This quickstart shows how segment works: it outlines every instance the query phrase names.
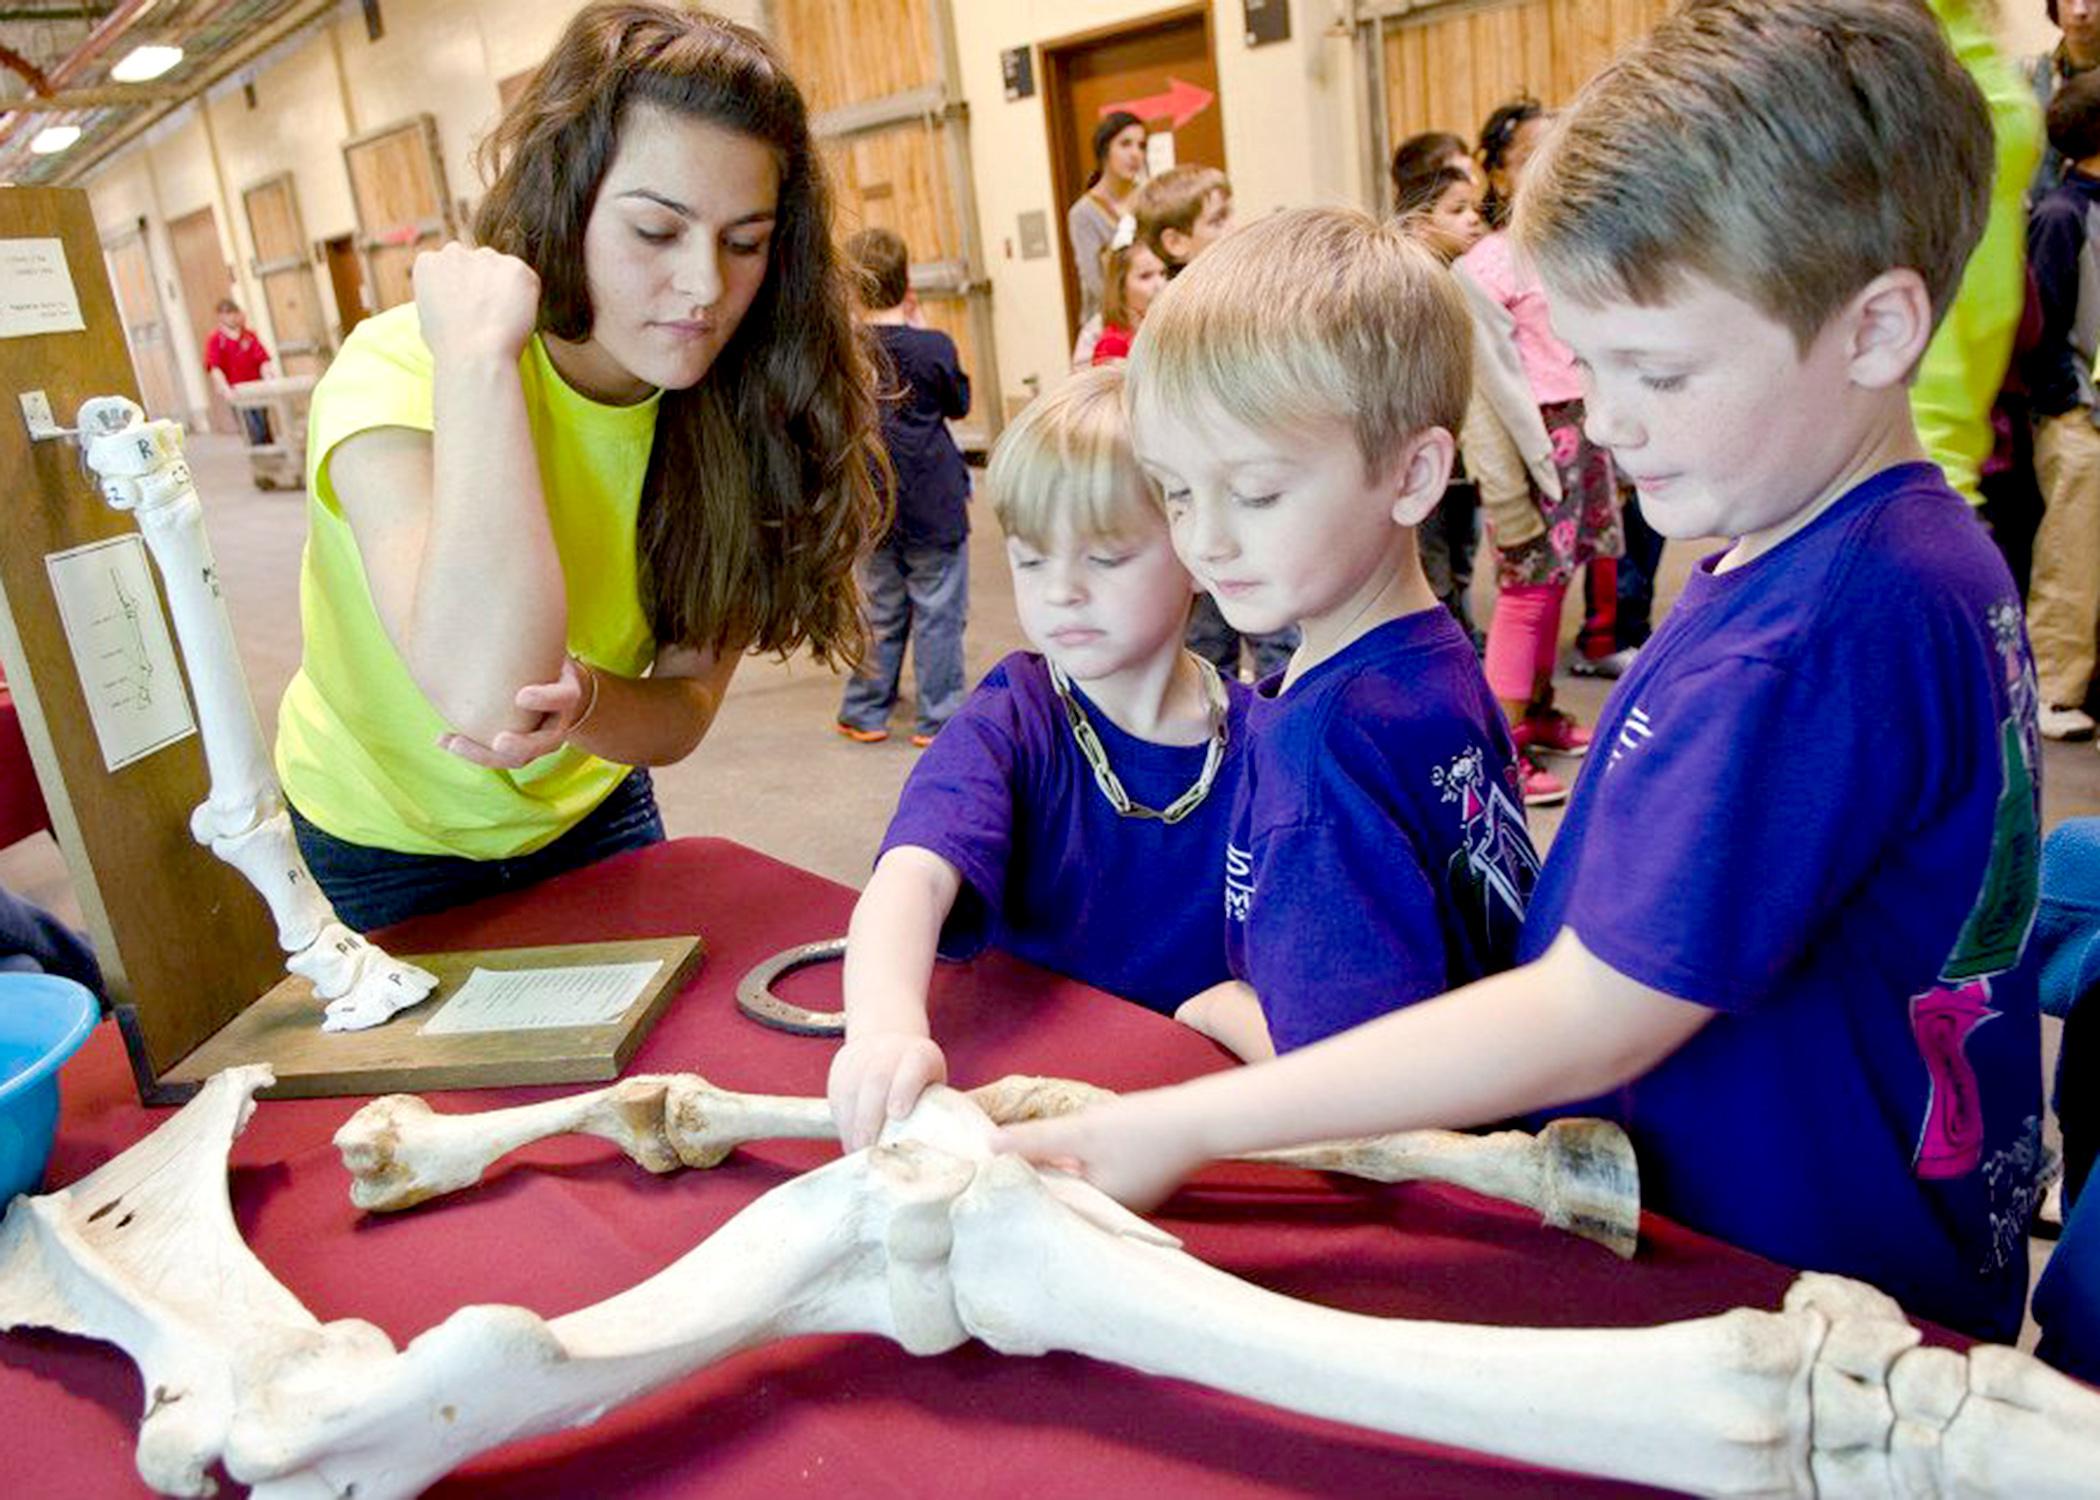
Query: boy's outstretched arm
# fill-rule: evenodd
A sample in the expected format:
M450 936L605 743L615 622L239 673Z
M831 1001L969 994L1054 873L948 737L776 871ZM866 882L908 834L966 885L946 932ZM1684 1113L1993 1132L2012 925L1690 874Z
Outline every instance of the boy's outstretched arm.
M844 1149L853 1151L874 1143L886 1119L904 1116L926 1088L947 1078L945 1057L929 1035L927 997L940 931L959 893L962 878L953 865L925 848L901 844L882 855L850 919L843 977L847 1040L835 1056L828 1076L827 1095Z
M1255 989L1241 980L1227 980L1196 994L1176 1009L1173 1019L1226 1048L1243 1061L1254 1062L1274 1058L1275 1048Z
M1073 1170L1133 1208L1150 1208L1205 1161L1316 1141L1422 1128L1471 1126L1601 1094L1647 1072L1691 1037L1715 1012L1669 996L1618 973L1586 950L1572 929L1564 929L1547 952L1533 963L1395 1012L1270 1062L1124 1098L1065 1118L1009 1127L1000 1134L1005 1149Z

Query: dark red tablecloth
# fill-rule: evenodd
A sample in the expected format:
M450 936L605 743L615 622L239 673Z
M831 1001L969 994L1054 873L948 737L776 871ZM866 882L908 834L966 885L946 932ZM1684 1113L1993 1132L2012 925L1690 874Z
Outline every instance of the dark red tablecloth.
M1604 1494L1614 1487L1405 1443L1069 1356L1007 1358L975 1346L925 1360L868 1337L795 1340L741 1356L609 1415L592 1428L511 1446L460 1470L438 1493L477 1496L1013 1495ZM481 1187L398 1216L359 1215L329 1137L359 1100L264 1102L232 1153L232 1198L242 1231L267 1265L321 1319L366 1318L401 1344L466 1303L518 1303L551 1318L614 1294L662 1268L763 1191L833 1154L813 1143L748 1148L714 1171L651 1178L601 1141L550 1142L498 1166ZM1159 1217L1198 1256L1267 1287L1329 1305L1385 1315L1520 1325L1634 1325L1778 1303L1790 1273L1651 1216L1634 1263L1537 1225L1528 1214L1443 1188L1362 1188L1277 1169L1214 1168L1178 1196ZM691 1070L739 1090L821 1095L832 1044L765 1030L735 1012L733 984L750 965L786 946L843 932L852 892L723 840L684 840L631 854L532 891L402 926L383 936L398 951L703 933L709 958L636 1056L633 1071ZM935 1021L960 1086L1016 1072L1071 1075L1126 1089L1224 1065L1208 1042L1144 1010L996 956L938 974ZM115 1348L47 1333L0 1336L0 1398L13 1474L40 1495L110 1496L141 1492L130 1458L142 1398L133 1367ZM64 1115L50 1183L74 1181L166 1118L137 1104L116 1038L106 1025L64 1072ZM440 1108L493 1108L559 1091L510 1089L441 1096ZM785 990L805 1003L836 1003L836 969L796 975Z
M18 710L4 681L0 679L0 849L49 826L49 818L20 725Z

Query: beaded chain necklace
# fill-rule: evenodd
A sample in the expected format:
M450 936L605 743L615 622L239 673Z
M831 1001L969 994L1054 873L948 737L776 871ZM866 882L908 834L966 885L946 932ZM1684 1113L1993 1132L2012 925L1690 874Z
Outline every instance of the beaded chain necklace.
M1110 765L1104 745L1073 691L1069 676L1055 662L1047 663L1052 684L1065 711L1071 733L1090 768L1097 788L1120 817L1157 820L1168 825L1180 822L1202 804L1211 789L1228 743L1227 697L1216 665L1191 653L1202 673L1211 713L1211 734L1202 768L1196 781L1163 811L1133 802Z

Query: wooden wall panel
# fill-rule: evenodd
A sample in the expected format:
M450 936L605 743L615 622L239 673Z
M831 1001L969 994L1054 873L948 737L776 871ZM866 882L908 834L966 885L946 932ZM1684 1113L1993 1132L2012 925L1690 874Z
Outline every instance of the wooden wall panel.
M1565 107L1582 85L1626 46L1641 37L1670 7L1672 0L1509 0L1486 7L1461 5L1419 13L1386 23L1383 39L1389 139L1396 142L1424 130L1449 130L1473 141L1490 111L1506 100L1528 92L1551 108Z
M944 126L929 126L922 121L910 121L887 129L821 143L836 190L835 231L841 239L862 228L883 226L903 236L913 262L959 259L958 216L951 186Z
M243 197L257 261L264 263L305 256L305 249L289 173L256 184L244 192Z
M117 237L105 244L105 256L124 333L141 393L139 401L150 417L180 419L184 416L183 399L165 315L158 292L145 233L140 229Z
M773 35L815 114L940 83L939 62L932 31L932 7L919 0L773 0Z
M359 248L366 262L366 280L373 297L373 312L411 300L410 269L417 252L438 246L455 235L433 117L423 115L346 142L343 149L360 230Z
M319 374L325 367L329 351L328 331L318 292L318 283L308 255L291 175L283 174L247 187L242 196L255 254L253 265L268 312L278 367L283 374Z

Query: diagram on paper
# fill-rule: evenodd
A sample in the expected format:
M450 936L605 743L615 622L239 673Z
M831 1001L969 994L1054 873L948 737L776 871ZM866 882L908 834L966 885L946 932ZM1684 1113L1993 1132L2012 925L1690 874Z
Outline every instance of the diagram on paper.
M113 772L195 732L195 723L182 684L171 635L154 587L142 538L135 533L46 556L46 563L74 665L107 768Z

